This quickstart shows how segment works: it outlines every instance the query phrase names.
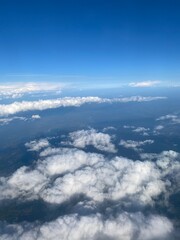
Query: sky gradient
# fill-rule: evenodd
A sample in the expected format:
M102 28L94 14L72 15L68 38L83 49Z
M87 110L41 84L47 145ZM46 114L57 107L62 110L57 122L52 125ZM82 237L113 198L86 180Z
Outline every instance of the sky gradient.
M74 1L70 0L63 1L51 0L29 0L25 1L21 0L0 0L0 82L27 81L35 81L39 80L44 81L80 81L89 83L104 82L109 83L114 82L118 83L142 81L158 81L171 83L179 83L180 75L180 70L179 66L180 62L180 32L179 28L180 24L180 2L177 0L139 0L133 1L111 0L78 0Z

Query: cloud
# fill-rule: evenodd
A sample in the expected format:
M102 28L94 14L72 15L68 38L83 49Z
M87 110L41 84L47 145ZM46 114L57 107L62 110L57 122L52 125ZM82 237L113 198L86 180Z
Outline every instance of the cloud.
M160 130L164 129L164 126L162 125L158 125L154 127L153 133L156 135L157 135L162 131Z
M15 199L20 202L40 199L48 204L53 204L60 206L68 206L65 214L50 222L40 222L30 223L24 222L17 224L8 224L4 222L0 222L0 231L1 239L7 240L20 239L41 240L68 239L75 240L88 239L97 240L101 239L134 240L153 240L151 239L166 240L173 239L174 230L173 224L168 218L155 214L150 214L154 208L160 196L162 205L164 201L168 201L168 197L178 191L179 187L180 171L180 154L171 150L160 153L145 153L140 155L142 161L138 160L134 161L130 159L119 156L111 157L106 157L102 154L87 152L78 148L53 147L49 143L47 139L39 139L26 144L30 151L38 151L39 156L37 161L31 166L23 166L16 170L12 175L5 177L0 177L0 201ZM92 129L87 130L80 134L80 138L85 132L85 140L89 131L89 135L93 134L98 139L96 134L101 133ZM137 147L146 144L150 144L152 140L147 140L143 142L135 142ZM95 140L95 145L100 143ZM107 134L103 134L100 138Z
M53 148L49 147L40 152L40 158L33 168L24 166L20 168L12 175L6 178L2 177L0 180L1 200L18 198L23 199L42 199L46 202L58 204L68 201L76 195L84 194L88 198L97 203L101 203L106 200L111 201L124 201L132 205L153 205L156 198L161 194L166 194L169 190L170 185L165 179L167 175L173 174L172 179L172 185L175 178L179 177L178 172L180 165L177 159L178 153L170 151L166 153L166 160L160 155L154 155L155 161L148 161L153 156L145 155L140 156L149 159L142 162L132 160L117 156L111 159L106 159L102 154L92 153L87 153L81 150L64 148ZM176 158L171 162L173 153ZM171 164L172 167L166 169L168 164ZM35 150L40 150L37 145ZM163 161L169 162L167 164Z
M134 126L124 125L123 128L128 129L134 129L136 127Z
M11 118L0 118L0 125L6 125L15 120L27 121L29 119L25 117L13 117Z
M121 98L116 98L110 99L106 98L94 97L89 96L91 97L69 97L54 99L45 100L31 101L14 102L10 104L0 104L0 116L6 116L21 112L36 110L43 110L56 108L63 107L68 107L72 106L77 107L81 106L82 104L91 103L115 103L140 102L144 102L158 100L162 99L166 99L166 97L148 97L136 96Z
M50 145L48 140L46 139L41 139L37 141L36 140L30 141L32 142L25 143L25 145L28 149L28 151L39 151L43 148L45 148L49 146Z
M134 128L133 132L140 133L142 133L142 135L147 136L149 135L148 132L150 129L149 128L139 127L135 129Z
M41 118L40 115L32 115L31 118L34 119L40 119Z
M158 121L170 120L171 122L171 123L175 124L179 124L180 122L180 118L176 115L172 114L168 114L163 116L162 116L156 119Z
M173 120L177 118L177 116L176 115L168 114L164 116L162 116L156 119L157 121L164 120L170 120L168 119Z
M22 240L26 239L31 240L53 240L57 239L66 240L81 240L85 239L90 240L110 239L119 240L150 240L154 239L163 240L173 239L172 237L173 229L173 225L167 218L156 215L145 216L139 213L121 213L115 218L106 219L100 214L96 214L88 216L81 216L75 215L60 217L54 221L47 223L41 224L37 222L36 224L31 223L3 225L3 222L0 226L0 232L2 240L13 240L15 239Z
M156 131L157 131L161 130L165 127L161 125L157 125L154 129Z
M38 93L45 92L57 92L61 91L62 88L64 88L64 84L54 83L40 83L30 82L24 83L18 83L4 84L0 84L0 98L19 98L26 94Z
M121 140L119 144L120 145L126 148L131 148L137 151L142 150L141 148L138 148L147 144L153 144L154 142L154 140L137 141L130 140Z
M161 82L159 81L143 81L141 82L133 82L129 83L129 86L132 87L151 87L155 86Z
M69 134L70 140L69 144L70 143L73 146L79 148L85 148L85 147L90 145L101 151L105 151L114 153L118 150L115 149L114 143L113 145L111 141L111 135L99 132L98 132L94 129L90 129L92 130L82 130L73 132Z

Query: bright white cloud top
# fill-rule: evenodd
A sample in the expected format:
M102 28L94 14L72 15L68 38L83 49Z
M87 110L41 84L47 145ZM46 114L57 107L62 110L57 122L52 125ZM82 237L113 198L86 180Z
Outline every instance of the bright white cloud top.
M99 132L94 129L73 132L68 135L70 139L72 147L54 147L49 138L35 140L25 144L29 151L37 151L39 158L33 166L23 166L16 170L12 175L0 178L0 201L15 199L22 202L30 201L39 199L47 204L55 204L59 206L69 205L71 214L66 214L46 223L25 223L7 224L0 222L0 233L2 239L11 240L15 239L46 240L62 239L67 240L76 240L87 239L91 240L104 239L150 240L151 239L165 240L172 239L174 230L173 223L168 218L155 214L144 214L142 209L155 206L157 198L161 196L161 203L168 204L169 196L179 190L180 154L172 150L163 152L159 154L151 153L140 154L141 160L133 160L119 156L108 157L103 154L88 152L83 149L88 145L92 145L96 148L104 151L115 152L115 146L111 143L112 138L108 134ZM153 143L152 139L140 142L130 141L125 142L130 147L136 148L144 145ZM7 231L11 228L11 232Z
M109 99L111 98L106 98L94 97L90 96L88 97L69 97L54 99L45 100L29 101L14 102L10 104L0 104L0 116L5 116L15 114L21 112L36 110L43 110L56 108L63 107L69 107L73 106L74 107L78 107L84 104L89 103L115 103L140 102L145 102L157 100L163 100L167 98L159 96L155 97L151 97L136 96L120 98L115 98Z
M111 135L99 132L98 132L94 129L90 129L92 130L82 130L73 132L69 134L71 140L70 144L78 148L84 148L87 146L91 145L95 147L95 148L99 150L104 151L115 153L116 151L115 146L111 141Z

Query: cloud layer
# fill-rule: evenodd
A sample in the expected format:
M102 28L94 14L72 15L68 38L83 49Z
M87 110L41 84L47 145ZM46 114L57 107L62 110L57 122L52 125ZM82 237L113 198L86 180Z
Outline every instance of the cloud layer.
M0 225L0 232L2 240L16 240L14 239L23 240L25 239L30 240L57 240L55 239L67 240L111 240L168 240L172 238L173 225L167 218L155 215L145 216L139 213L130 214L126 213L122 213L116 218L104 219L102 215L100 214L79 217L75 215L61 217L56 220L49 223L41 224L30 224L16 225L18 224L10 225ZM11 234L7 233L11 232Z
M2 240L26 239L33 240L55 240L53 239L76 240L86 239L93 240L117 240L165 240L174 239L174 227L172 222L167 217L152 213L151 209L155 209L156 204L160 200L162 206L168 206L168 200L171 195L178 191L179 187L180 171L180 153L171 150L160 153L140 153L140 160L133 160L119 156L109 157L102 154L87 152L86 146L91 145L103 151L115 152L115 146L111 143L111 138L108 134L99 132L93 129L73 132L69 134L70 147L53 147L50 139L43 139L35 140L25 144L29 151L36 151L38 155L37 161L31 166L24 166L19 168L10 176L0 178L0 201L13 200L20 202L25 202L35 200L39 200L43 201L50 206L68 206L66 212L61 216L50 222L43 222L30 223L24 222L17 224L8 224L4 222L0 222L0 234ZM133 148L138 148L144 145L153 143L152 139L142 142L125 142L128 146L133 144Z
M131 97L119 98L107 99L109 98L91 97L67 97L58 99L42 100L34 101L30 101L14 102L10 104L0 104L0 116L6 116L14 114L21 112L36 110L43 110L56 108L63 107L71 107L69 106L78 107L82 105L82 104L91 103L110 103L117 102L121 103L132 102L143 102L157 100L162 99L166 99L166 97L149 97L133 96Z
M129 86L132 87L151 87L155 86L161 82L159 81L142 81L140 82L133 82L129 83Z

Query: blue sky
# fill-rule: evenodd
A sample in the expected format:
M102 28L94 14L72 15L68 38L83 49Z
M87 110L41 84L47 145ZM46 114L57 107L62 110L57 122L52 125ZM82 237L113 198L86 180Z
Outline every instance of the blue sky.
M50 80L59 81L82 81L89 83L104 82L109 83L114 82L119 83L141 81L151 81L174 82L178 83L180 78L180 27L180 4L179 0L98 0L66 0L60 1L56 0L0 0L0 81L32 81L36 80L46 81Z

